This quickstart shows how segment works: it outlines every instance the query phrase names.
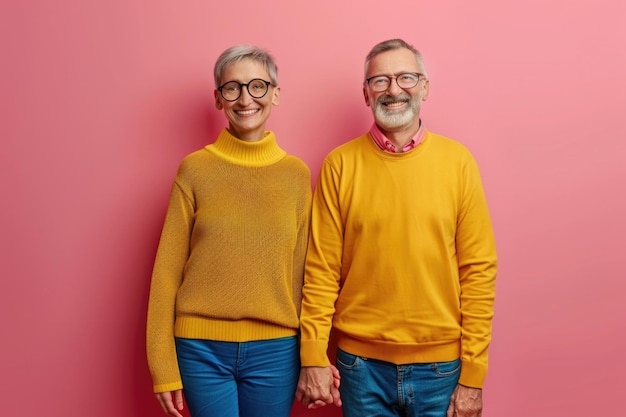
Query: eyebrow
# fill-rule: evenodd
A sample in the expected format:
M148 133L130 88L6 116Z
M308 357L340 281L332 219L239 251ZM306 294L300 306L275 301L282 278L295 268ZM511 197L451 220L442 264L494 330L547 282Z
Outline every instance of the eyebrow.
M404 74L408 74L423 75L423 73L418 71L410 71L406 70L408 71L399 71L395 73L389 74L381 73L372 75L366 78L370 78L378 76L396 76Z
M396 77L400 75L406 74L410 74L418 76L424 76L426 75L420 72L408 71L402 71L392 74L377 74L365 77L365 80L369 80L373 78L381 76L390 77Z

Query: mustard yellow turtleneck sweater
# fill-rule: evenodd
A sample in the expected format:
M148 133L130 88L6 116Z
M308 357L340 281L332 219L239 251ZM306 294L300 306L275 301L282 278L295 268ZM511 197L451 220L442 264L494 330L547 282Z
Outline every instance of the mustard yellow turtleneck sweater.
M274 134L268 131L261 141L252 143L239 140L223 129L215 143L184 157L174 181L152 276L147 321L147 357L156 393L182 389L174 341L174 337L237 342L278 338L297 334L298 330L305 254L307 245L311 198L310 170L302 161L285 153L278 145Z

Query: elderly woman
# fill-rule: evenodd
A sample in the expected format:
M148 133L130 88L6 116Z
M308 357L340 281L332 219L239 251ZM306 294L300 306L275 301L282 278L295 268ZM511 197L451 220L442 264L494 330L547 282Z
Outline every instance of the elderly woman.
M157 400L168 415L182 417L183 393L192 417L286 417L290 414L299 372L298 332L304 259L307 245L311 197L310 171L304 163L279 147L274 133L264 129L273 107L279 104L277 66L267 51L254 46L240 45L228 49L221 54L214 67L216 108L223 111L229 123L213 143L185 157L175 177L152 276L147 321L147 354Z

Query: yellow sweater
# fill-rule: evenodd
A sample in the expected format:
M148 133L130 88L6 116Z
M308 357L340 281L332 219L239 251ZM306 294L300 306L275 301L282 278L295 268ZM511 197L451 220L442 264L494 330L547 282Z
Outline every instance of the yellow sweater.
M147 354L155 392L171 391L182 388L174 341L175 337L237 342L278 338L298 334L304 266L310 216L311 190L310 170L302 161L285 153L278 145L273 132L267 132L261 141L253 143L240 141L223 129L215 143L183 158L174 182L152 275L147 322Z
M310 239L306 265L301 320L301 357L303 366L324 366L328 364L327 351L331 321L336 328L339 347L353 354L399 364L454 360L461 356L462 364L460 384L481 388L487 369L487 351L491 336L496 268L496 253L492 228L478 168L473 158L463 145L428 131L422 143L411 152L394 154L381 151L368 133L335 149L324 161L313 199Z

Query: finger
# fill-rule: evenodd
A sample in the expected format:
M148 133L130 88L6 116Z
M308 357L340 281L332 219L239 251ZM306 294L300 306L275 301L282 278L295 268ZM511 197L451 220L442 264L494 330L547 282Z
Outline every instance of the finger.
M181 390L179 390L174 393L174 394L176 406L177 410L182 411L183 409L183 395Z
M176 417L183 417L178 411L175 407L173 402L171 401L169 401L168 405L168 409L167 411L169 415Z
M184 417L176 409L172 400L172 393L164 393L158 396L159 401L165 413L175 417ZM173 394L176 395L176 393Z
M446 417L455 417L455 409L452 403L451 402L447 410Z
M338 370L335 366L331 365L330 366L333 380L333 384L335 388L339 388L340 384L341 376Z
M335 406L340 407L341 407L342 403L339 390L338 389L337 390L338 386L333 389L331 389L332 402Z
M327 405L327 403L321 400L317 400L315 401L310 403L307 408L310 409L317 409L323 407Z
M176 409L172 408L169 414L174 417L183 417L181 413L179 413Z
M161 395L156 395L158 401L160 406L165 413L169 413L168 412L167 406L164 400Z
M183 417L181 413L173 407L173 403L172 406L170 410L169 409L169 414L174 417Z

